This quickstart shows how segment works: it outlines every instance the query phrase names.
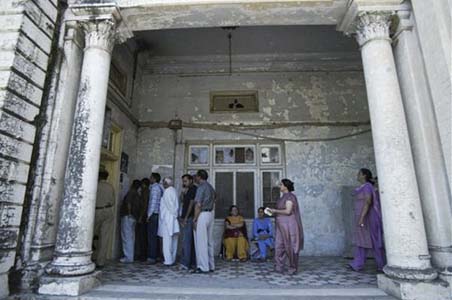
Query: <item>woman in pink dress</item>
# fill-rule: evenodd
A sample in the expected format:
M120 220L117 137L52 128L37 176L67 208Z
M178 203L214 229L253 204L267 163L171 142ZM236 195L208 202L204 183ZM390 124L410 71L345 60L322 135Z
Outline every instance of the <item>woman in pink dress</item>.
M283 194L281 198L277 201L276 209L270 209L271 213L276 215L275 260L275 271L281 273L283 272L285 266L287 266L287 270L289 275L297 274L298 270L299 251L303 249L304 242L303 235L303 230L297 198L292 192L294 191L294 183L288 179L282 179L280 186L280 190Z
M363 168L358 173L358 180L361 184L354 192L355 199L354 204L354 219L353 242L355 249L353 261L348 265L354 270L359 271L363 269L366 259L368 249L373 249L378 270L381 271L385 263L382 236L382 225L379 198L378 200L377 194L372 184L372 174L370 170Z

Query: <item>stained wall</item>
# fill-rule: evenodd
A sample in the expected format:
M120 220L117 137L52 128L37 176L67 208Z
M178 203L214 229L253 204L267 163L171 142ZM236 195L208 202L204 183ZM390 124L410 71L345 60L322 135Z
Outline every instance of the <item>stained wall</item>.
M211 130L210 124L245 124L262 125L301 122L318 122L307 126L292 126L276 129L272 128L247 131L263 136L280 138L284 145L286 176L295 182L296 193L300 201L306 237L305 255L343 255L349 242L348 232L349 216L346 211L351 209L351 199L349 192L356 183L356 174L359 168L368 167L375 172L372 141L370 132L351 137L330 141L299 142L298 139L319 139L337 137L370 129L369 125L339 127L335 122L368 121L369 119L363 74L359 71L338 72L258 72L250 74L188 76L143 74L137 90L139 121L149 126L140 128L138 135L137 164L136 175L147 176L151 171L159 171L165 176L172 174L175 147L173 131L166 128L152 128L177 117L189 125L204 125L205 129L185 128L178 135L180 143L185 144L193 140L222 141L252 140L256 138L241 134ZM253 113L219 114L210 112L209 92L219 90L257 90L259 95L259 112ZM217 249L221 234L221 221L216 226L216 243ZM182 174L184 164L176 164L175 174Z

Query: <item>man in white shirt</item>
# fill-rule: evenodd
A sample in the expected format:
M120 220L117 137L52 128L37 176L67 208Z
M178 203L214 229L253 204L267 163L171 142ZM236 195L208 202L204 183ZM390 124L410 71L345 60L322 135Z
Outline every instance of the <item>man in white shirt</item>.
M179 231L180 231L178 219L179 205L179 200L176 189L173 186L173 179L170 177L166 177L163 181L164 192L160 202L159 224L158 229L158 235L163 239L163 247L164 265L170 266L175 263L177 253L178 237Z

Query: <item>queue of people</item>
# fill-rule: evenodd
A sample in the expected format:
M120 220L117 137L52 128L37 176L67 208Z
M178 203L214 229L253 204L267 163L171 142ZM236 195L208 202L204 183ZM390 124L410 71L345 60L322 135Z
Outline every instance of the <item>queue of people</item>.
M179 266L181 270L190 270L194 273L209 273L215 270L213 233L214 227L214 208L216 196L215 191L208 181L208 173L204 170L199 170L194 177L188 173L182 176L182 192L178 196L172 177L166 177L161 181L160 173L152 173L149 179L134 180L120 206L122 246L124 255L119 261L123 263L130 263L136 260L145 260L150 264L155 264L160 259L165 266L175 266L179 239L181 236L182 250ZM246 224L237 206L231 206L224 223L223 244L223 254L226 261L239 260L265 261L269 258L270 252L274 252L275 272L297 274L299 264L299 252L303 249L304 243L303 228L298 200L294 193L294 183L288 179L282 179L280 185L281 196L274 208L258 208L258 217L253 220L249 237ZM378 271L382 270L385 264L381 208L378 193L378 184L368 169L361 169L357 176L360 186L354 190L354 217L353 243L355 247L354 260L347 266L356 272L363 269L369 248L373 250ZM114 199L113 189L105 183L109 173L101 170L99 176L98 200L96 207L96 230L102 232L112 225L112 212L113 204L110 199ZM106 234L99 239L96 264L100 267L105 263L100 255L105 254L109 236ZM274 216L274 226L269 216Z

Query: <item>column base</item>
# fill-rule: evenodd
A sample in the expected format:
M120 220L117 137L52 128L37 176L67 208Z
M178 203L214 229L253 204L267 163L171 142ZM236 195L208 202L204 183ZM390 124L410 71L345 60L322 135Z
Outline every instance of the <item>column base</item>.
M452 267L446 267L448 268L443 268L439 270L439 278L449 284L449 288L451 297L452 300Z
M389 266L388 265L383 268L384 273L390 277L405 280L415 280L420 281L425 280L430 281L435 279L439 276L436 270L432 268L422 269L408 269Z
M0 299L6 298L9 294L9 286L8 277L8 273L4 273L0 274Z
M91 260L91 252L86 253L76 254L71 253L67 254L57 254L54 258L52 262L46 266L45 270L47 274L51 275L62 276L81 276L85 274L89 274L93 272L96 266Z
M381 274L377 275L378 287L388 294L402 300L451 300L450 288L449 284L441 280L427 281L404 280L391 278L386 275Z
M38 291L39 294L47 295L68 296L78 296L100 285L101 284L100 277L101 271L96 271L92 273L80 276L73 276L67 277L46 275L41 277Z

